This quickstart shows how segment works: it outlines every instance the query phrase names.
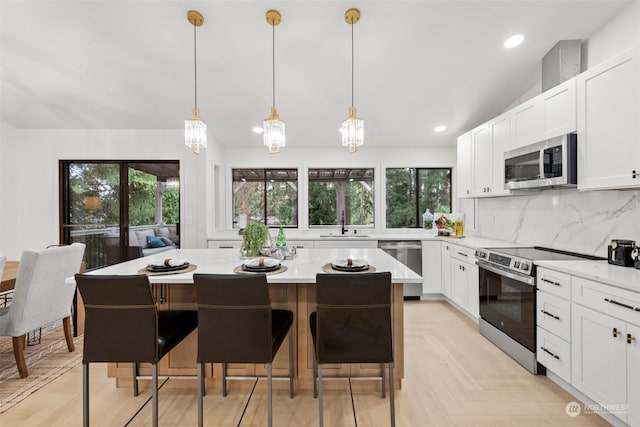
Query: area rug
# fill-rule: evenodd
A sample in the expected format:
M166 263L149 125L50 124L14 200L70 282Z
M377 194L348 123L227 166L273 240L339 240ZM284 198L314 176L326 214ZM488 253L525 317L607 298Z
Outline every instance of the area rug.
M41 343L36 345L25 347L25 361L30 375L26 378L20 378L14 358L11 337L0 337L0 414L6 411L45 385L66 372L81 362L83 349L83 336L74 339L75 345L75 352L68 352L62 326L42 334Z

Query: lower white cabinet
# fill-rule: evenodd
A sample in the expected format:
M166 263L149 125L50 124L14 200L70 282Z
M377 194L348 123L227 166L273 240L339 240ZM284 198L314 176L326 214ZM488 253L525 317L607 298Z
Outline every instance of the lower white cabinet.
M207 243L207 247L210 249L237 249L239 250L242 244L242 240L209 240Z
M451 298L451 245L447 242L442 242L441 246L442 278L442 293L446 298Z
M479 315L479 273L478 268L475 264L474 250L457 245L451 244L451 300L470 314L473 318L478 319Z
M423 279L422 290L422 294L438 294L442 292L442 281L441 242L437 241L422 241L422 275Z
M363 240L350 238L327 239L325 238L320 240L315 240L314 245L315 248L378 248L378 240Z

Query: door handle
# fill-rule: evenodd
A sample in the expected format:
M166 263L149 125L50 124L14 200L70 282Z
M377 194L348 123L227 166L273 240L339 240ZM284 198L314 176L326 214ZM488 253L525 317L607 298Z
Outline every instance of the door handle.
M540 310L542 313L553 318L557 320L560 320L560 317L559 317L544 310Z

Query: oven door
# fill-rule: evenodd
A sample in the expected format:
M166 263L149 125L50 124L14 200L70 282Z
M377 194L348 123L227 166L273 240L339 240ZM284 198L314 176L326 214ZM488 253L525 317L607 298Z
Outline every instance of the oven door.
M535 351L536 321L535 314L536 304L535 285L534 278L529 276L522 276L502 270L479 260L477 264L479 268L479 313L483 319L534 353Z

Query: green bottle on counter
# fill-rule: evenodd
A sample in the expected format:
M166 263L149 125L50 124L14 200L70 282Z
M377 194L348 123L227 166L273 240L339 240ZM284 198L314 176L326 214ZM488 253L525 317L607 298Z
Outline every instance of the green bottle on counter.
M279 229L278 235L276 239L276 247L286 247L286 240L283 227L282 224Z

